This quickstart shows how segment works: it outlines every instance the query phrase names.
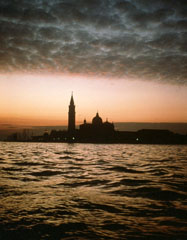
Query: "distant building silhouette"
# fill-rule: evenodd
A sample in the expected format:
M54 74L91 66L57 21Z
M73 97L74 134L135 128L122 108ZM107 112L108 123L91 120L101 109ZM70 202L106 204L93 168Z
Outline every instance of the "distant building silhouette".
M68 118L68 131L71 135L72 134L75 132L75 108L73 96L73 93L72 93L69 107Z
M129 131L118 131L114 129L114 124L106 120L104 123L98 112L97 112L95 117L93 118L91 123L87 123L85 119L78 129L76 129L75 118L75 106L73 97L73 93L70 100L68 116L68 130L58 131L53 129L49 135L47 131L41 136L33 136L32 139L33 141L42 142L68 142L91 143L120 143L143 144L187 144L187 135L176 134L172 132L167 130L153 129L143 129L135 132ZM19 141L17 134L13 134L15 135L10 136L9 140L15 141ZM25 138L22 140L26 140Z
M87 123L85 119L84 122L84 123L80 125L79 134L80 139L84 140L88 139L97 140L101 139L100 140L104 141L108 139L113 136L115 131L114 128L114 124L107 121L106 119L106 122L103 122L102 119L97 112L95 117L92 119L92 123Z

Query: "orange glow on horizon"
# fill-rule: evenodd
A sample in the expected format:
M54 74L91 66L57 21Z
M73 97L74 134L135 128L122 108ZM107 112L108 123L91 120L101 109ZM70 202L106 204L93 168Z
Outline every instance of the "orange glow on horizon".
M18 73L12 73L0 74L0 87L1 91L0 102L0 124L5 123L31 125L67 125L67 117L68 107L71 93L73 90L76 109L76 125L80 124L85 117L89 123L98 111L104 122L107 117L109 121L118 122L187 122L187 114L186 99L187 87L183 87L129 79L123 79L105 78L89 76L84 76L72 74L52 73Z

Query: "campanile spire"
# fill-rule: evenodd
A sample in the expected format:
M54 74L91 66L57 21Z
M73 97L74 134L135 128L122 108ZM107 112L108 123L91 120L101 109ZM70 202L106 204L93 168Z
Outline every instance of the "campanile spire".
M68 116L68 132L70 133L74 133L75 129L75 108L73 96L73 92L72 91L70 102Z

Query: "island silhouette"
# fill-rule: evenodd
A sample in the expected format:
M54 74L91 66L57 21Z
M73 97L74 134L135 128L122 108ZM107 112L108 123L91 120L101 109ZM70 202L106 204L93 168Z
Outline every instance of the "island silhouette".
M74 99L72 94L70 100L68 115L68 125L67 130L52 130L49 134L47 130L43 135L33 136L28 139L19 138L19 134L15 133L8 137L7 141L21 141L46 142L51 142L88 143L118 143L141 144L187 144L187 135L176 133L166 129L143 129L136 131L120 131L116 130L113 123L108 121L108 119L104 122L97 112L91 123L89 123L84 119L83 123L79 125L79 128L76 128L76 116Z

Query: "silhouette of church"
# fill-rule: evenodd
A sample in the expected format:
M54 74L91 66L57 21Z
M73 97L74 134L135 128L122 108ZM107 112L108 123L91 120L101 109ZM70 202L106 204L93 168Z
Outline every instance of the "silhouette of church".
M79 130L75 128L76 124L75 119L75 106L73 97L73 93L71 96L69 107L68 118L68 132L70 135L70 137L78 137L79 139L86 140L90 139L91 140L95 140L93 139L100 140L98 139L103 140L113 135L115 131L113 123L110 123L107 119L104 123L103 121L98 112L97 112L95 117L92 119L92 123L87 123L85 118L84 123L79 126Z
M35 136L31 139L34 141L54 142L67 142L90 143L122 143L145 144L187 144L187 135L183 135L177 134L167 130L147 129L143 129L136 132L124 131L118 131L114 129L114 124L107 120L104 122L97 111L95 118L94 116L91 123L86 123L86 118L77 130L76 125L76 117L75 106L73 97L73 93L72 93L69 106L68 117L68 130L51 130L50 134L46 133L41 136Z

